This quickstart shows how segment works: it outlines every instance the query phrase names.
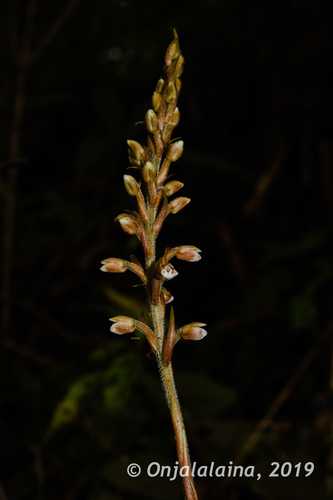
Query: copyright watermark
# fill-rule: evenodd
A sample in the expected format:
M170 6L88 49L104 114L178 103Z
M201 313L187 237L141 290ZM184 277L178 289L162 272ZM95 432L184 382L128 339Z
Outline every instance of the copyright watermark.
M220 465L212 462L208 465L198 465L196 461L192 465L192 477L214 477L218 478L231 477L240 477L253 478L259 481L262 477L261 473L256 470L256 467L251 465L245 466L233 464L230 460L228 465ZM281 464L277 462L271 462L271 472L267 475L272 478L281 477L309 477L313 472L315 468L313 462L292 464L291 462L285 462ZM158 462L151 462L147 467L145 471L148 477L154 478L157 477L167 477L169 481L173 481L178 477L182 478L190 476L190 466L184 466L180 467L177 460L174 466L166 465L162 465ZM141 474L142 470L139 464L135 463L130 463L127 468L127 473L130 477L135 478Z
M128 465L127 469L127 473L130 477L134 478L139 476L141 473L141 466L136 463L132 463Z

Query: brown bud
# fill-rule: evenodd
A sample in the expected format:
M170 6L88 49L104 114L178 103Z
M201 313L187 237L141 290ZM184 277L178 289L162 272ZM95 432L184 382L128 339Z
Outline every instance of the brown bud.
M183 152L184 147L184 143L182 140L178 140L180 141L175 142L169 146L167 153L166 158L172 162L174 162L178 160L182 154Z
M190 199L185 197L180 197L176 198L169 203L169 209L172 214L175 214L185 207L190 201Z
M99 269L104 272L118 273L122 273L126 271L127 269L125 262L123 259L113 258L110 258L106 259L101 262L104 265Z
M140 190L140 187L138 183L135 178L130 175L124 175L124 182L127 193L132 196L137 196Z
M150 162L146 162L144 166L142 172L143 178L147 184L155 181L156 180L156 176L157 174L156 169L152 163Z
M110 322L111 321L115 323L110 327L111 332L121 335L122 334L129 333L133 332L136 328L135 324L135 320L132 318L124 316L117 316L113 318L110 318Z
M164 189L164 191L167 196L171 196L172 195L181 189L184 185L184 184L179 181L175 180L166 184L163 189Z
M206 324L195 322L193 322L181 328L181 334L182 338L189 340L200 340L206 336L207 335L207 331L200 327L206 326Z
M178 252L177 250L176 256L178 259L187 261L191 262L195 262L201 259L201 257L198 253L202 251L201 250L194 246L190 245L186 245L178 247Z
M121 214L115 218L115 221L119 222L122 228L126 233L131 234L137 234L139 229L139 227L135 217L129 214Z
M127 143L135 159L140 161L143 159L144 155L144 150L142 146L136 141L132 140L127 140Z
M158 120L155 112L151 109L147 111L145 119L146 119L146 126L148 131L152 133L156 132L158 129Z
M179 55L180 53L180 49L179 45L178 38L176 31L174 29L174 39L170 44L167 49L165 56L165 59L166 65L170 65L173 59Z

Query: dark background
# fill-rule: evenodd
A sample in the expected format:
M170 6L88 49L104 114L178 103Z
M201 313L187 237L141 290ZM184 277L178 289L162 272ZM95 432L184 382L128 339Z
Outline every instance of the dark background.
M177 326L193 321L207 322L208 336L201 342L177 343L173 364L188 433L192 460L199 465L227 465L232 461L255 466L263 479L196 478L199 499L260 500L332 498L333 448L332 400L333 396L332 339L332 212L333 192L332 13L325 1L173 1L63 0L59 1L7 0L0 4L1 60L0 183L2 235L0 377L0 500L162 500L183 498L181 482L147 477L145 465L154 461L173 466L177 460L171 423L155 365L145 341L110 334L108 318L120 314L138 316L146 299L134 276L101 274L100 260L112 256L127 259L132 252L142 257L137 239L123 233L113 219L134 201L125 192L122 177L128 170L126 139L145 141L143 119L164 63L164 54L175 26L186 61L180 103L181 121L175 133L185 141L184 155L173 167L174 178L185 183L181 194L193 200L180 214L168 217L159 239L160 253L165 245L194 244L203 250L200 263L175 262L179 276L171 283ZM302 464L299 478L294 469L288 477L269 478L272 462ZM144 470L139 479L129 479L125 469L130 462L138 462ZM310 477L304 478L305 463L313 462L316 468Z

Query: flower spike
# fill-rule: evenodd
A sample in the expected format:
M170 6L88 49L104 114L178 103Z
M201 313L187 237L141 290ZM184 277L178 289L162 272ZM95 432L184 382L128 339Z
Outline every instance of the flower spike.
M184 187L183 183L177 180L169 181L169 170L181 158L184 148L183 139L172 140L173 133L180 120L178 101L181 85L180 77L183 70L184 58L181 52L177 32L173 30L174 36L165 54L164 75L158 81L152 96L152 104L145 116L144 122L147 132L147 142L145 147L135 140L127 140L129 165L138 173L137 179L134 175L124 175L124 183L127 194L136 199L137 211L125 211L115 218L125 232L138 238L144 254L144 265L132 254L129 261L113 257L103 260L101 270L105 273L122 273L129 269L139 277L147 292L149 307L149 322L142 313L138 320L125 316L116 316L112 318L111 332L120 335L138 330L145 336L156 358L167 400L172 416L180 468L186 467L189 473L183 478L186 500L198 500L191 471L191 465L184 425L173 378L172 357L175 345L180 338L194 340L199 340L208 335L202 323L189 323L176 331L174 309L170 309L169 322L167 331L165 327L168 305L174 298L169 291L164 288L164 282L171 280L179 274L170 262L173 257L190 262L198 262L201 258L201 250L193 245L184 245L166 248L159 258L156 254L156 241L169 213L176 214L191 201L186 197L177 197L171 200L168 198Z

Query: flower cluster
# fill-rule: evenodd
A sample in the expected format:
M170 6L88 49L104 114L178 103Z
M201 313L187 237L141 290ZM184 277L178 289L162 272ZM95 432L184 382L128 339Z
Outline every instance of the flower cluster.
M175 329L173 308L171 310L168 331L165 331L164 324L166 305L174 299L163 283L172 279L179 274L170 262L173 257L190 262L195 262L201 259L200 250L193 245L184 245L173 248L166 248L162 258L156 259L156 239L168 214L176 214L191 201L186 197L177 197L169 199L184 186L179 180L169 180L169 167L180 158L183 152L184 144L182 140L172 141L172 134L180 119L180 115L177 104L181 86L180 76L183 70L184 59L180 51L177 33L174 30L174 39L168 47L165 57L164 77L159 80L152 97L152 108L146 112L145 123L148 134L147 146L142 146L138 141L128 140L128 154L130 166L142 172L140 181L131 175L124 175L124 185L128 194L136 198L137 210L127 211L118 215L115 219L126 233L137 236L141 243L145 257L144 266L133 254L130 261L112 257L102 261L101 271L113 273L122 273L129 270L135 273L146 288L149 300L152 328L145 322L143 315L140 321L124 316L117 316L112 319L111 331L117 334L129 333L137 329L145 335L153 350L165 366L169 364L175 343L181 338L195 340L203 338L206 334L202 323L191 323L177 330Z

